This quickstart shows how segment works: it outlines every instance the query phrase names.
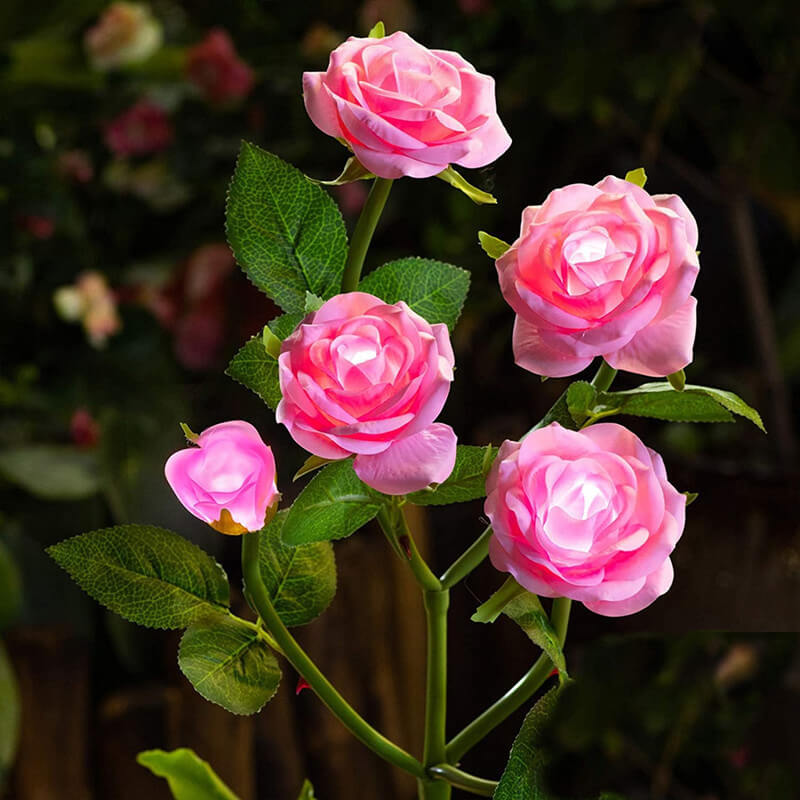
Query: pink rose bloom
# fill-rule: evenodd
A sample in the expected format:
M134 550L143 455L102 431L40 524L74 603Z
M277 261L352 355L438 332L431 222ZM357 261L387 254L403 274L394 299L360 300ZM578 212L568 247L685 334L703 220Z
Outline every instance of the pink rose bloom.
M144 155L164 150L169 146L173 138L173 131L171 123L165 111L159 106L143 99L111 121L107 126L104 134L106 145L116 155L122 157Z
M454 163L470 168L482 167L494 161L510 146L511 140L497 114L493 78L482 74L455 52L427 49L401 31L381 39L352 37L333 51L326 72L304 72L303 86L306 109L315 125L330 136L344 139L362 164L374 174L384 178L414 177L423 178L438 174Z
M104 70L145 61L162 45L163 31L161 24L152 15L148 7L139 3L117 2L107 7L95 25L86 31L84 43L93 66L97 69Z
M670 588L674 570L669 557L684 529L686 500L668 481L662 459L625 427L612 423L597 424L575 433L555 423L527 435L521 442L504 441L487 480L486 512L495 530L490 542L490 559L497 569L509 572L526 590L547 597L567 597L581 602L590 610L606 616L623 616L642 610Z
M609 176L594 186L576 183L550 193L542 206L530 206L523 212L520 236L496 263L502 293L517 315L512 339L516 363L537 374L553 377L571 376L587 367L596 356L603 356L612 367L649 376L667 376L691 363L696 323L696 299L690 295L700 267L696 253L698 231L695 219L677 195L651 195L633 183Z
M221 533L234 535L263 529L269 511L275 508L280 497L276 484L276 468L271 448L264 443L255 428L247 422L237 420L221 423L208 428L199 435L195 447L181 450L171 455L165 466L166 479L179 500L189 512Z
M215 28L210 31L204 40L190 49L187 55L186 66L186 73L189 78L209 101L220 104L242 99L250 93L254 83L254 74L251 68L239 58L231 38L225 29Z
M283 397L276 411L277 420L285 425L296 442L310 452L325 459L341 459L355 453L354 469L362 481L383 493L397 495L412 492L445 480L454 468L457 437L450 426L434 422L447 398L453 376L454 357L446 325L428 323L401 301L390 305L369 294L354 291L331 298L302 322L294 333L283 342L279 359L279 379Z

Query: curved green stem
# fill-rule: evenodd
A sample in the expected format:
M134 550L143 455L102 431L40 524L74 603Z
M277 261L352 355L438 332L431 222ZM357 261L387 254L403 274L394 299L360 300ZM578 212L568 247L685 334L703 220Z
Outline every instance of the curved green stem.
M484 738L488 733L529 700L548 678L553 669L553 662L543 653L528 672L506 693L455 736L447 745L447 762L457 763L463 755ZM562 646L566 638L571 602L568 598L558 598L552 602L551 620Z
M353 233L342 279L342 292L348 292L355 291L358 286L365 257L374 232L390 191L393 181L389 179L376 177Z
M443 763L428 768L428 773L443 781L445 781L454 787L462 789L476 795L487 797L492 797L498 786L497 782L477 777L449 764Z
M409 528L402 507L395 504L390 505L386 504L377 515L378 522L392 545L396 542L401 546L404 555L417 581L423 590L435 592L442 590L442 585L420 554Z
M465 578L476 568L481 564L488 554L488 546L492 533L492 529L489 525L478 539L443 573L440 579L441 585L445 588L450 588Z
M617 374L617 370L609 366L605 360L602 360L600 366L591 383L599 392L604 392L608 390Z
M427 766L446 761L446 706L447 684L447 612L449 604L449 590L424 591L424 601L427 625L427 663L426 686L425 729L423 763ZM427 781L420 781L419 792L421 797L427 800L447 800L450 795L450 788L448 784L436 781L432 784Z
M328 708L357 739L382 758L418 778L426 778L426 772L418 760L386 738L362 718L337 691L301 647L286 627L276 611L261 577L258 561L258 534L244 534L242 538L242 565L247 590L263 622L291 664Z

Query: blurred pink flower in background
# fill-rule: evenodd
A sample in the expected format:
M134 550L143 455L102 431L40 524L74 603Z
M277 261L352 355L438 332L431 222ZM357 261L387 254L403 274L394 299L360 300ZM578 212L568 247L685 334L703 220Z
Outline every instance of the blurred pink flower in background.
M154 18L146 5L137 3L115 2L106 8L95 25L87 30L84 39L85 48L94 67L102 71L143 61L150 57L161 45L163 38L163 31L160 22Z
M57 162L57 170L60 175L76 183L83 184L90 182L94 176L94 166L92 162L91 157L86 151L78 149L74 149L60 153Z
M238 55L228 32L221 28L211 29L203 41L190 48L187 54L185 70L188 77L206 99L215 104L224 104L242 99L249 94L254 84L255 79L253 71Z
M55 223L51 218L43 215L29 214L17 215L16 222L18 227L28 233L36 239L41 240L47 240L51 238L55 231Z
M104 131L105 144L115 155L120 157L146 155L164 150L170 145L173 139L173 128L168 116L160 106L147 100L141 100L109 122Z
M54 294L53 301L57 311L64 320L70 322L80 322L83 326L90 342L95 347L103 347L109 337L119 331L122 325L118 312L115 295L108 285L105 276L95 270L81 274L74 285L59 288Z
M70 435L73 442L78 448L85 449L90 449L95 447L99 441L100 435L100 425L86 408L81 407L75 410L70 421Z

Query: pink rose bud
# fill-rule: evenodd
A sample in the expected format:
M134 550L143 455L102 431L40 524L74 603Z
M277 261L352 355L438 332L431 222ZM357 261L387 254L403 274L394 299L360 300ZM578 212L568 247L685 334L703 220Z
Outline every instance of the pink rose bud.
M108 6L94 26L87 30L84 41L87 52L94 67L100 70L106 70L143 61L150 57L161 45L163 38L162 26L152 15L148 7L139 3L117 2Z
M242 99L250 93L254 83L254 74L252 69L239 58L229 34L224 29L216 28L209 32L204 40L190 49L187 54L186 73L190 81L195 84L206 99L213 103L222 104Z
M649 376L667 376L691 363L696 323L696 299L690 295L700 267L696 253L698 231L695 219L677 195L651 195L633 183L609 176L594 186L575 184L551 192L542 205L525 208L519 237L496 263L502 293L517 315L512 339L516 364L537 374L553 377L571 376L587 367L596 356L603 356L612 367Z
M201 433L197 439L197 446L178 451L167 460L165 467L166 479L180 501L188 511L221 533L233 535L260 530L268 520L268 512L275 510L280 497L276 484L276 468L271 448L264 443L253 426L243 421L229 421L212 426Z
M104 133L106 145L116 155L121 157L145 155L164 150L169 146L173 138L172 125L165 111L159 106L146 100L142 100L112 120L107 126Z
M565 597L582 602L589 609L604 616L622 616L641 611L672 586L673 568L669 557L684 529L686 500L668 481L662 459L625 427L612 423L597 424L575 433L555 423L527 435L521 442L505 441L487 479L486 512L495 530L490 542L490 559L497 569L510 573L526 590L545 597Z
M497 114L493 77L481 74L456 52L427 49L401 31L381 39L352 37L333 51L326 72L304 72L303 87L306 108L315 125L330 136L344 139L362 164L373 173L384 178L414 177L423 178L438 174L454 163L470 168L482 167L492 162L509 148L511 140Z
M275 415L301 447L325 459L341 459L355 453L354 469L362 481L381 492L394 495L406 494L445 480L454 468L457 437L450 426L434 422L447 398L453 376L454 357L446 325L428 323L401 301L391 306L368 293L354 292L332 297L302 322L294 333L283 342L279 359L279 379L283 397Z

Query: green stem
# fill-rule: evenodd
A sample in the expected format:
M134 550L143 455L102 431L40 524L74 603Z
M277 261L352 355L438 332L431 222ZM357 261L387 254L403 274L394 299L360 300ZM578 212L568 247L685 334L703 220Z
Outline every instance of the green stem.
M448 744L446 762L457 763L465 753L482 740L488 733L529 700L547 679L553 669L553 662L543 653L531 668L510 690L463 729ZM551 620L562 646L566 640L571 601L566 598L558 598L552 602Z
M402 507L395 504L390 505L386 504L379 512L377 518L382 529L392 545L396 542L402 547L404 557L408 562L411 570L422 589L426 591L438 592L443 588L439 580L421 556L408 526Z
M617 374L617 370L609 366L605 360L602 360L600 366L591 383L599 392L604 392L608 390Z
M286 627L276 611L261 577L258 560L258 534L244 534L242 538L242 565L247 590L263 622L293 667L306 681L321 700L352 734L380 757L418 778L426 778L426 772L418 760L386 738L362 718L337 691L301 647Z
M492 529L490 525L473 544L442 574L440 581L443 588L450 588L465 578L476 568L481 564L488 554L488 546L492 533Z
M427 624L427 658L425 728L423 759L424 766L431 766L446 761L446 706L447 684L447 612L449 604L449 590L424 591L424 601ZM419 785L419 796L425 800L447 800L450 796L450 785L437 780L429 781L420 780Z
M365 257L374 232L390 191L393 181L389 179L376 177L353 233L342 279L342 292L349 292L357 290Z
M497 782L477 777L461 770L449 764L444 763L428 768L428 773L456 787L480 796L492 797L498 786Z

